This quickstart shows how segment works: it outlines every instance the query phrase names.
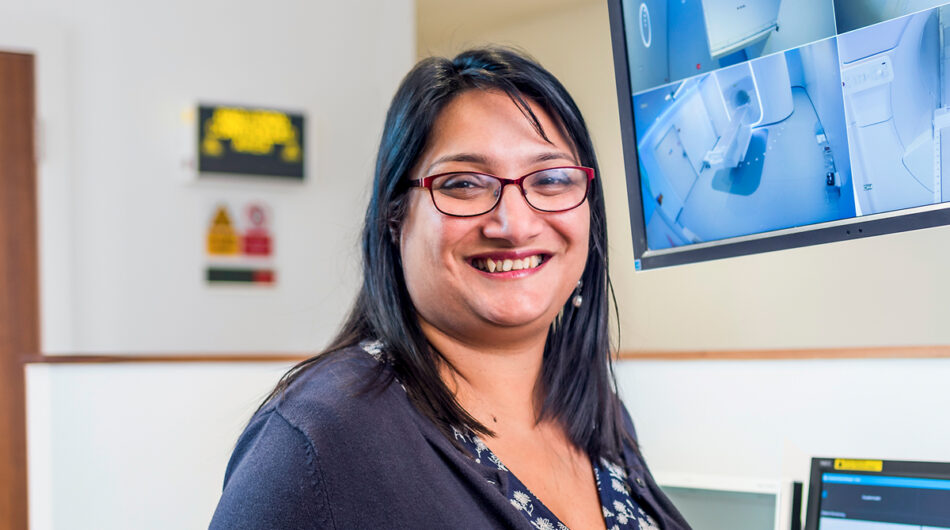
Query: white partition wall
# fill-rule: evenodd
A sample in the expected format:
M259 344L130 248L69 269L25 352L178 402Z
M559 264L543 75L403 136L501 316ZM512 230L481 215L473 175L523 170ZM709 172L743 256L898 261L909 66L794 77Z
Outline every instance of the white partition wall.
M28 369L28 437L30 441L30 523L32 529L144 529L207 528L221 490L226 464L240 432L281 374L290 366L285 362L265 363L154 364L146 363L91 365L31 365Z
M47 354L304 353L319 349L334 331L355 291L358 235L385 110L398 83L414 61L414 3L410 0L235 2L174 0L156 3L84 0L76 2L0 2L0 48L33 53L37 58L38 171L43 353ZM37 529L201 528L207 525L222 484L225 463L242 424L288 364L33 364L27 369L31 528ZM306 180L277 182L243 177L198 179L188 162L194 155L191 113L198 103L245 105L285 109L306 115ZM204 240L211 208L219 201L241 202L264 201L272 209L277 283L271 288L210 287L204 283Z

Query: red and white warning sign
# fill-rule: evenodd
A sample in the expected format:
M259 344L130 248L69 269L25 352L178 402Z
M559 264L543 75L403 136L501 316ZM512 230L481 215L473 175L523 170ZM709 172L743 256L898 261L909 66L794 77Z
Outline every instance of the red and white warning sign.
M245 210L248 223L242 239L242 250L245 255L256 256L270 256L272 251L272 238L268 224L269 222L267 209L263 205L256 203L251 203Z

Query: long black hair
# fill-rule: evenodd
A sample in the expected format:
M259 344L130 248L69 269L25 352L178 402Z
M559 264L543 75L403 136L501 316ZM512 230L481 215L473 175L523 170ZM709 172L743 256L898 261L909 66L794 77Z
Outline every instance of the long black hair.
M453 58L427 58L418 63L402 81L388 110L376 162L372 192L362 228L362 287L340 331L323 352L296 365L282 379L267 400L279 395L301 372L342 349L365 340L380 340L392 362L391 377L378 378L369 385L382 389L396 377L402 383L414 405L448 435L454 427L491 435L491 431L465 412L441 378L438 369L442 356L423 335L403 277L398 234L407 209L408 175L424 151L435 120L451 99L468 90L495 90L507 94L544 139L548 138L527 101L543 109L573 146L582 166L598 168L589 132L577 106L558 80L533 60L514 50L494 47L469 50ZM602 187L600 177L593 179L588 197L590 214L589 252L580 287L583 304L578 308L568 301L548 332L541 375L544 397L539 419L554 419L562 423L571 441L593 457L622 462L622 443L628 440L615 387L608 330L609 300L613 293L608 278L606 222Z

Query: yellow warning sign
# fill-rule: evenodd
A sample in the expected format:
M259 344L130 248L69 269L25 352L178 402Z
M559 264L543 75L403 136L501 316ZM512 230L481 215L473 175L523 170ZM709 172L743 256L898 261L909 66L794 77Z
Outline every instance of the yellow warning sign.
M236 255L240 253L240 238L232 223L230 216L225 206L219 206L216 210L215 214L207 235L207 251L209 255Z
M868 460L846 459L835 459L834 464L834 469L837 470L858 471L881 472L883 468L883 461L879 460Z

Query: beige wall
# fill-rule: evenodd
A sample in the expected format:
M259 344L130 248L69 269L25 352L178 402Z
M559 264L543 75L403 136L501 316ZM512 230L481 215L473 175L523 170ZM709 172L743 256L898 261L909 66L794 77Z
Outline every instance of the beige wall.
M950 344L950 228L940 228L643 272L634 272L607 9L606 2L582 5L492 29L456 27L446 42L421 44L420 53L452 54L465 47L486 42L515 45L525 49L562 80L577 101L592 131L605 184L611 245L611 272L619 303L623 350L650 350L845 347L933 344Z

